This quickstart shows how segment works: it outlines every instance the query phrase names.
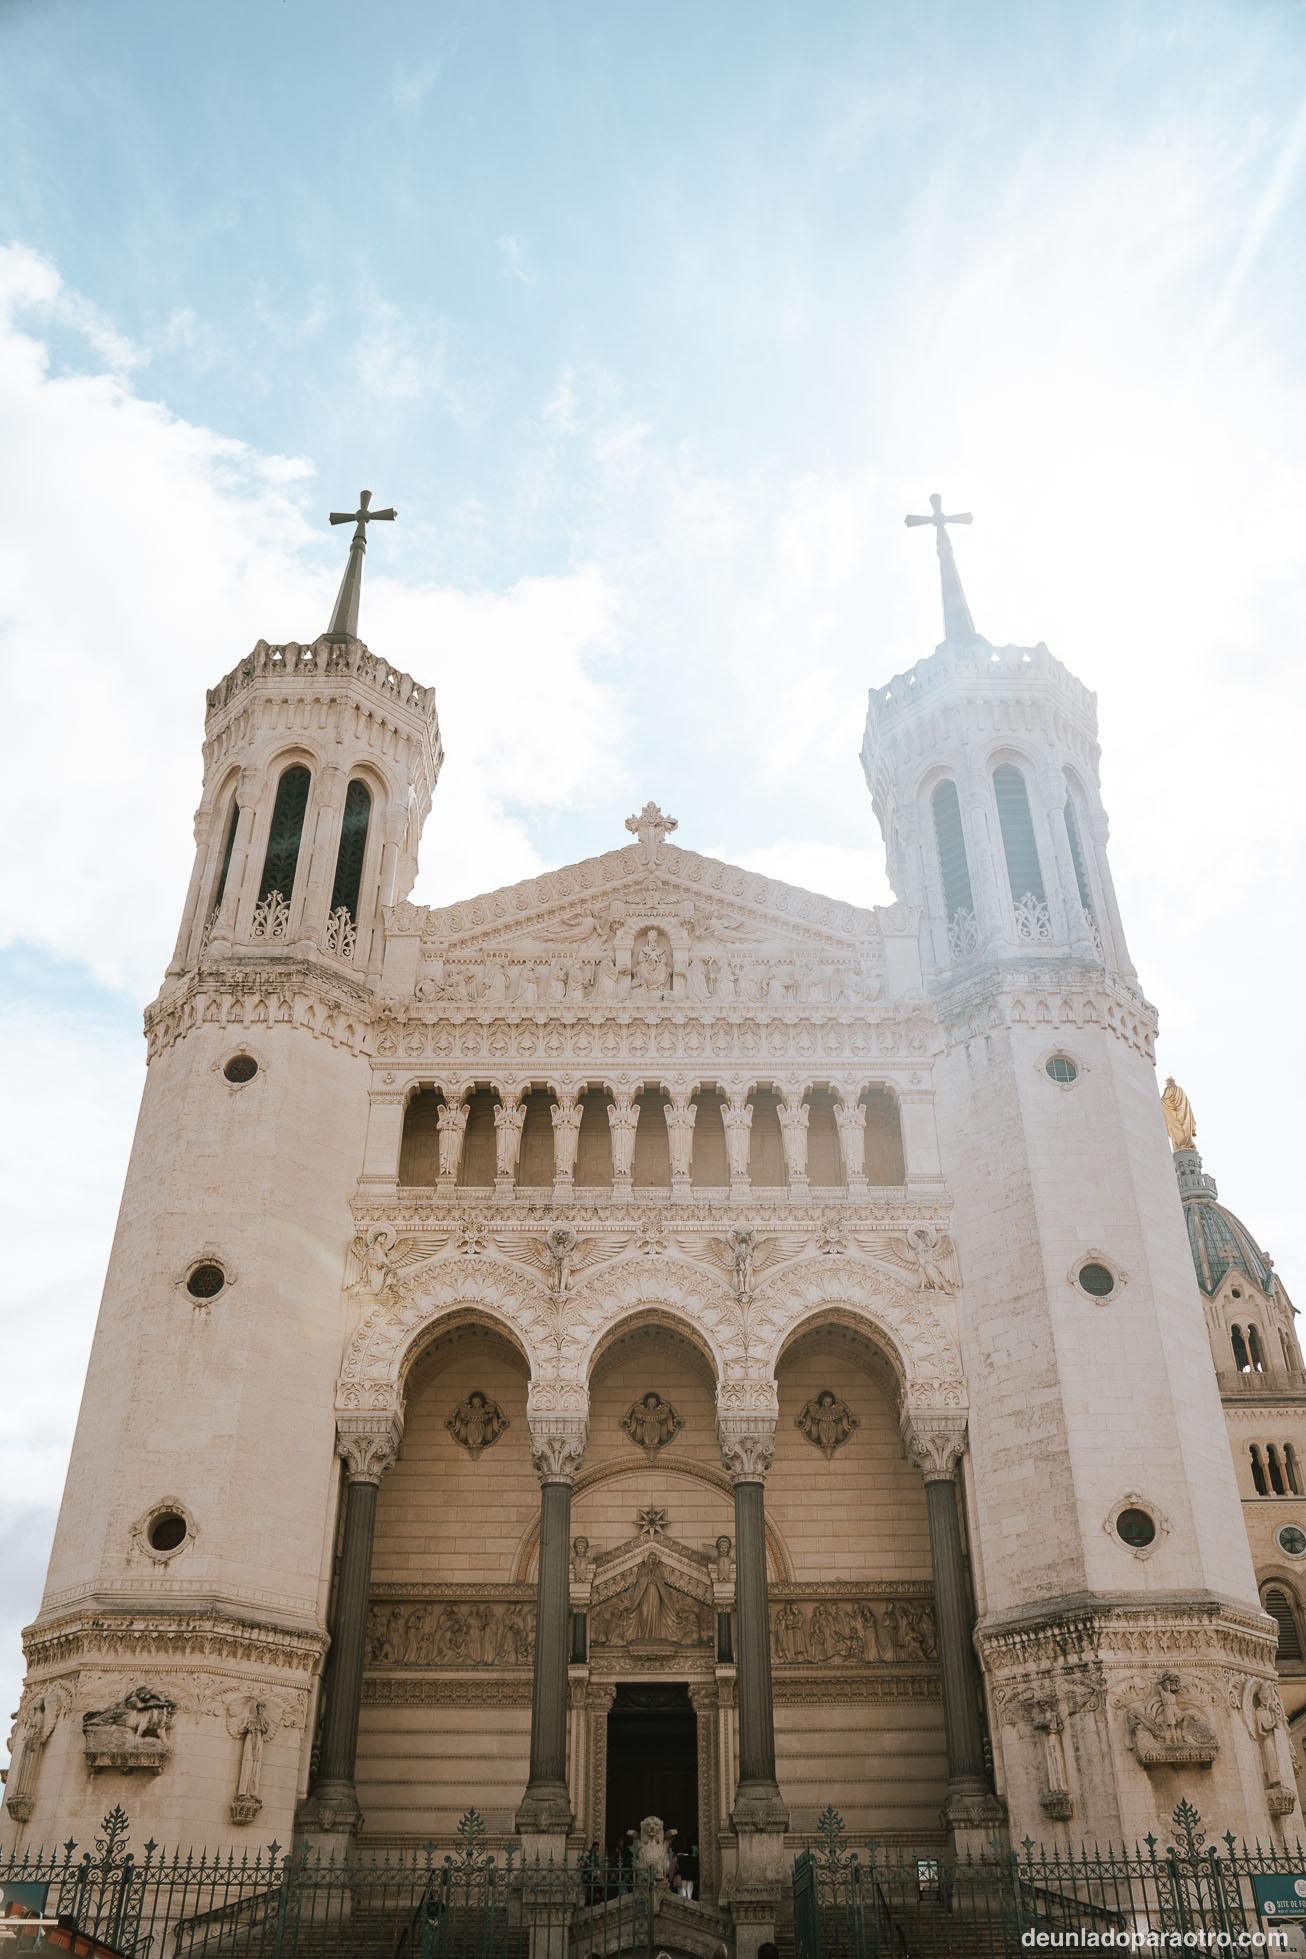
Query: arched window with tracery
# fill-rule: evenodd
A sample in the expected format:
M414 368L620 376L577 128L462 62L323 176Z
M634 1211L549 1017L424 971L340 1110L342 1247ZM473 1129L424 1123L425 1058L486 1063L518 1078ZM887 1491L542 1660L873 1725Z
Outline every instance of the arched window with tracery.
M1002 764L993 772L993 784L1018 936L1029 940L1048 939L1052 934L1025 779L1019 770L1010 764Z
M963 957L977 949L978 937L973 895L956 783L945 779L933 792L931 804L943 891L950 952L954 959Z
M355 779L349 783L346 794L330 909L333 915L343 909L353 923L357 923L359 897L372 803L371 793L361 780Z
M284 771L278 784L259 892L260 903L276 893L287 903L293 893L307 807L311 777L307 767L297 764Z

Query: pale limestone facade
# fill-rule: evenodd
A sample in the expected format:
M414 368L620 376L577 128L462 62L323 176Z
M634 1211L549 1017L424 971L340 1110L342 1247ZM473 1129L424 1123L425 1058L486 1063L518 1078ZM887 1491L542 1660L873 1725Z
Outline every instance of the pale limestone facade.
M407 902L441 758L433 695L338 631L308 646L258 647L209 696L195 869L174 961L147 1018L149 1073L16 1739L5 1814L11 1837L89 1836L113 1799L166 1842L447 1840L466 1807L542 1849L611 1842L642 1795L639 1720L661 1724L659 1788L701 1846L704 1894L732 1896L758 1938L793 1847L832 1801L853 1832L902 1841L1141 1837L1188 1795L1220 1826L1263 1836L1298 1820L1264 1587L1299 1568L1273 1542L1290 1497L1255 1490L1244 1424L1306 1451L1292 1311L1266 1280L1260 1318L1290 1336L1268 1408L1227 1361L1238 1273L1203 1308L1156 1093L1153 1015L1129 962L1107 863L1093 697L1045 649L992 648L952 606L938 651L872 695L863 760L898 902L863 911L678 848L651 804L607 854L438 911Z

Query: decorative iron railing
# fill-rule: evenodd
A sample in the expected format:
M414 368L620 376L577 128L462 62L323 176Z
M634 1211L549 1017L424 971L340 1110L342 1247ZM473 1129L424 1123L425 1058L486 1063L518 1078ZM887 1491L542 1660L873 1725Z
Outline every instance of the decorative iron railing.
M1282 1937L1258 1912L1255 1880L1275 1875L1306 1880L1306 1847L1239 1843L1230 1832L1209 1845L1199 1812L1186 1800L1174 1808L1169 1846L1150 1834L1130 1850L1025 1842L1010 1852L994 1843L988 1855L955 1861L936 1848L919 1851L870 1843L860 1850L848 1845L842 1820L831 1806L820 1818L819 1836L795 1863L793 1875L795 1959L929 1959L945 1954L1011 1959L1049 1945L1145 1950L1172 1948L1274 1950Z
M37 1945L55 1919L85 1942L77 1947L135 1959L540 1959L652 1958L655 1915L669 1893L631 1862L570 1861L524 1862L508 1849L487 1848L485 1824L474 1809L462 1817L457 1851L440 1859L431 1844L418 1851L336 1857L285 1850L275 1842L255 1852L164 1851L153 1840L132 1851L127 1813L118 1807L105 1818L93 1849L81 1853L72 1839L53 1851L22 1849L0 1863L0 1912L15 1950ZM19 1930L23 1917L32 1920L30 1934Z

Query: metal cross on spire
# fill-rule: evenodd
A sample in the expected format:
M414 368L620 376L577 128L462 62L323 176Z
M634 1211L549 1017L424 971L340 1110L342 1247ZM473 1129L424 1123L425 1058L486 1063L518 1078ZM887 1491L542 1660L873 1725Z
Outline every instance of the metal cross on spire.
M329 519L332 526L350 522L356 525L344 574L327 634L329 638L357 637L363 559L366 549L366 526L371 520L393 521L397 514L395 509L374 510L370 508L372 494L371 490L361 490L358 510L353 513L330 512Z
M977 637L961 583L950 540L945 527L949 524L970 524L973 520L970 512L947 515L943 512L941 495L934 494L929 497L932 515L906 515L905 522L908 527L930 524L935 527L940 571L946 640Z

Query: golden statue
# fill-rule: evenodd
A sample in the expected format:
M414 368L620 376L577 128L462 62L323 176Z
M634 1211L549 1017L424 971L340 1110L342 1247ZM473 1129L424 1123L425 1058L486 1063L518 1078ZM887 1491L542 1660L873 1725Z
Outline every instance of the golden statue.
M1191 1104L1185 1092L1177 1085L1172 1077L1168 1077L1160 1100L1172 1151L1191 1151L1195 1149L1196 1123Z

